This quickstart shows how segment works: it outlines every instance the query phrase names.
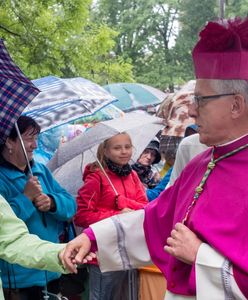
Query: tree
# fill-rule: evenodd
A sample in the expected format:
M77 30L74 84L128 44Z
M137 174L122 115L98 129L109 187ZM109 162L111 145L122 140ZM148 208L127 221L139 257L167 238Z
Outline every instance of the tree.
M15 61L28 76L32 78L40 77L52 74L63 77L69 77L82 76L96 81L100 83L105 82L106 62L108 63L109 77L114 80L122 78L132 80L132 66L127 62L118 57L110 59L108 55L115 45L114 39L118 33L103 24L95 25L90 19L90 10L91 0L33 0L31 5L29 0L2 0L0 3L0 28L1 36L5 39L7 48L12 55Z
M158 87L164 87L165 77L168 79L166 74L170 67L166 68L167 65L173 65L172 53L169 51L170 41L175 36L174 25L177 19L177 14L179 1L175 0L160 1L152 0L99 0L96 14L97 18L107 22L108 25L120 33L116 38L116 45L115 52L131 59L134 66L134 73L137 80L148 84L152 84Z
M236 17L234 16L246 17L248 14L247 8L248 6L248 0L226 0L226 5L225 16L228 17Z
M200 1L188 0L181 1L179 21L180 27L180 31L178 37L176 41L175 52L177 59L180 63L179 71L182 78L186 81L194 78L193 66L192 61L192 50L198 39L198 36L200 31L206 23L207 21L216 19L218 15L218 8L216 0L204 0Z

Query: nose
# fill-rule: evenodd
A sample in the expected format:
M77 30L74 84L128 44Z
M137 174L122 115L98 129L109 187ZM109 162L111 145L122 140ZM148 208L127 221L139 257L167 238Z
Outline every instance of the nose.
M195 118L197 117L198 113L198 109L197 104L193 103L194 104L189 105L188 113L190 117Z
M127 151L126 147L122 147L121 150L122 153L126 153L128 150Z
M37 140L33 141L31 147L33 148L31 149L36 149L37 147Z

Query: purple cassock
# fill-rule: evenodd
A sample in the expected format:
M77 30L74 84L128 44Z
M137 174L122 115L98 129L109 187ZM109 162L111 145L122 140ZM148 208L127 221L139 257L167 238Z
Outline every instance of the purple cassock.
M216 165L210 174L196 203L190 213L186 224L202 241L207 243L223 256L227 258L233 265L234 277L239 287L245 296L248 297L248 236L247 232L248 222L248 174L247 170L248 160L248 135L238 140L223 146L215 147L213 152L214 160L228 153L231 155L224 158L217 162ZM164 191L157 200L149 204L145 210L145 216L144 229L147 243L152 260L161 270L165 276L168 282L168 290L175 294L188 295L195 295L196 293L194 264L193 266L183 263L165 252L163 248L174 226L178 222L182 222L186 214L187 209L192 202L194 195L194 191L201 181L207 169L208 164L211 160L212 150L209 149L196 157L186 166L181 175L172 187ZM242 148L235 153L231 152L240 147Z

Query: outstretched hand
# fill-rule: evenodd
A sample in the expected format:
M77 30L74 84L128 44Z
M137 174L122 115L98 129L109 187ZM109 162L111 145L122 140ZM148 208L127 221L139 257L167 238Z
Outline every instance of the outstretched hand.
M86 263L90 261L97 256L96 255L96 254L90 252L91 245L91 241L90 240L86 234L82 233L67 244L65 248L60 254L60 258L63 264L69 271L73 273L77 273L77 265Z
M188 264L193 264L196 259L196 256L199 248L202 242L196 235L195 233L191 231L188 227L181 223L176 223L175 228L171 231L171 235L172 236L167 239L167 244L169 244L164 247L164 250L173 256L182 261Z

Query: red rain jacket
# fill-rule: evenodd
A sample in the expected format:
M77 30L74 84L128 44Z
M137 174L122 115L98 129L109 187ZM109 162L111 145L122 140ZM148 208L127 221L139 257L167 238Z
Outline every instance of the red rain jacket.
M84 172L83 177L84 185L78 190L77 203L78 206L74 221L76 225L85 228L94 223L106 218L120 213L123 208L129 208L134 210L143 209L148 202L145 190L136 172L133 171L127 176L120 177L108 169L106 169L106 172L114 186L119 196L117 197L107 178L101 170L97 169L93 171L90 170L90 165L87 165Z

